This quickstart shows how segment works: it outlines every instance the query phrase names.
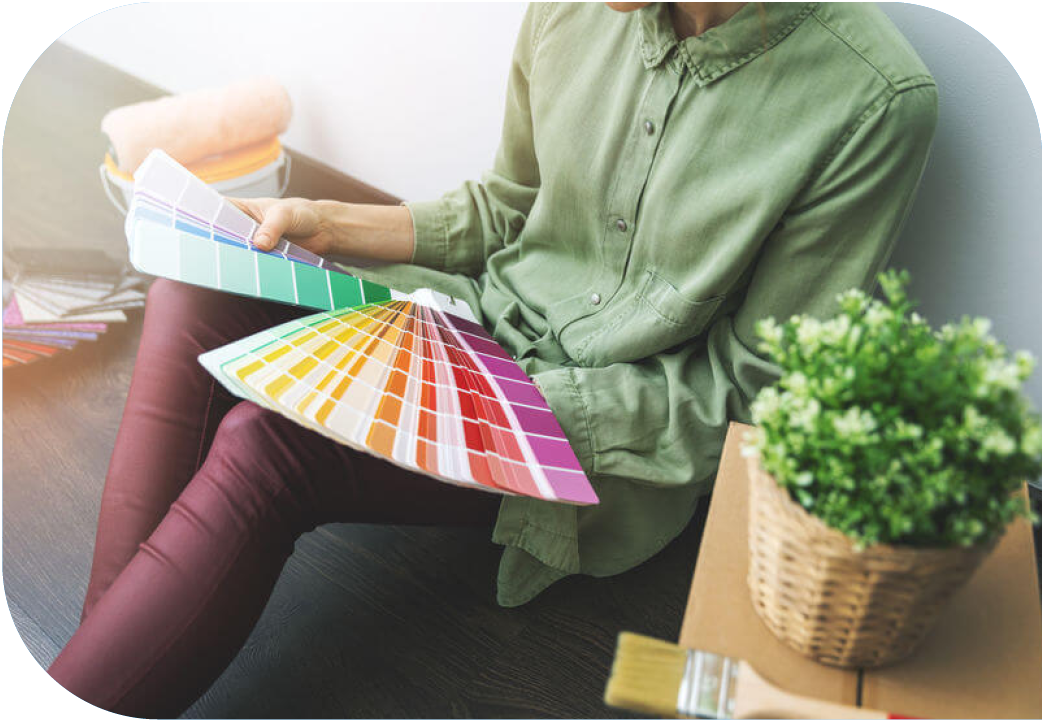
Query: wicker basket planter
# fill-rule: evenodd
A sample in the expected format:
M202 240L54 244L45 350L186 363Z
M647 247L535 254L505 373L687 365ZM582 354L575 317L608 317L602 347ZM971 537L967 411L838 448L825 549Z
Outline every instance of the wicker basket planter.
M940 549L879 545L857 551L848 536L829 527L803 509L761 467L756 455L749 457L749 586L754 608L775 636L797 651L822 663L840 667L875 667L894 662L910 654L932 626L944 602L965 582L996 543L984 547Z

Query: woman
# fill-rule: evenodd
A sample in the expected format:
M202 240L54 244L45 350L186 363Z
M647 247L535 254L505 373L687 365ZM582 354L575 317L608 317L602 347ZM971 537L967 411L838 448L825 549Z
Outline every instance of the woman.
M755 352L754 322L768 315L829 314L837 291L870 285L887 258L924 164L936 119L936 87L918 57L878 9L857 4L628 3L623 15L597 5L532 6L524 19L511 70L502 142L492 171L436 201L381 208L301 200L241 201L262 222L257 243L267 247L282 234L319 253L355 255L396 263L364 274L404 291L424 285L465 299L540 386L595 485L602 504L586 508L472 492L431 481L332 442L255 405L234 400L196 363L197 354L302 313L298 310L157 280L150 294L140 353L106 485L83 623L49 671L61 684L92 703L126 714L177 715L212 682L243 644L299 534L327 521L488 525L505 548L499 572L498 602L517 606L567 574L615 575L654 555L684 528L699 497L710 490L728 420L747 420L749 399L777 375Z

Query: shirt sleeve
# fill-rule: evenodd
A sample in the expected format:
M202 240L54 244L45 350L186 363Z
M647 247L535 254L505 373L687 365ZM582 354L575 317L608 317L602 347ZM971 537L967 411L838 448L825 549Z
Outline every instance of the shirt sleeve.
M519 237L540 186L539 166L534 152L532 117L530 108L529 83L539 34L544 25L549 8L541 4L531 4L524 17L515 48L509 76L502 136L492 169L482 175L481 182L469 181L436 200L405 203L412 215L415 241L412 263L450 272L475 276L479 274L487 257Z
M659 486L708 481L714 476L729 420L749 421L749 406L759 389L777 379L777 368L758 355L754 326L759 319L772 315L780 321L800 312L825 318L836 312L835 295L848 288L870 289L887 260L911 202L927 158L936 120L936 86L925 83L891 93L866 111L823 162L813 181L798 195L763 246L738 309L714 322L705 336L643 360L594 368L563 367L536 375L536 380L585 466L597 478L616 477Z

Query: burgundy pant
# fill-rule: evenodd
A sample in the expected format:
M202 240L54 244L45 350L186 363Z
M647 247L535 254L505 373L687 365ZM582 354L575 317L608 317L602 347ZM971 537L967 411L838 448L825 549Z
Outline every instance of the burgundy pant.
M196 361L200 353L303 314L300 309L228 295L160 279L149 291L142 341L103 493L93 563L81 624L47 672L70 692L104 709L128 715L169 717L179 715L218 677L246 640L299 536L325 522L476 525L492 526L498 506L498 496L442 484L339 444L256 405L230 396Z

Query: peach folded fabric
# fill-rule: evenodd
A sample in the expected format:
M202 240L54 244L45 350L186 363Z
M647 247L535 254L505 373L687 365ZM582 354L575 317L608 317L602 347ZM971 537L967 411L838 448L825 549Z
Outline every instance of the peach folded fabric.
M284 87L272 77L256 77L221 87L198 90L116 108L105 115L100 126L115 150L117 165L124 172L133 173L152 149L161 148L181 164L188 164L209 156L224 153L280 134L286 130L292 113L290 98Z

